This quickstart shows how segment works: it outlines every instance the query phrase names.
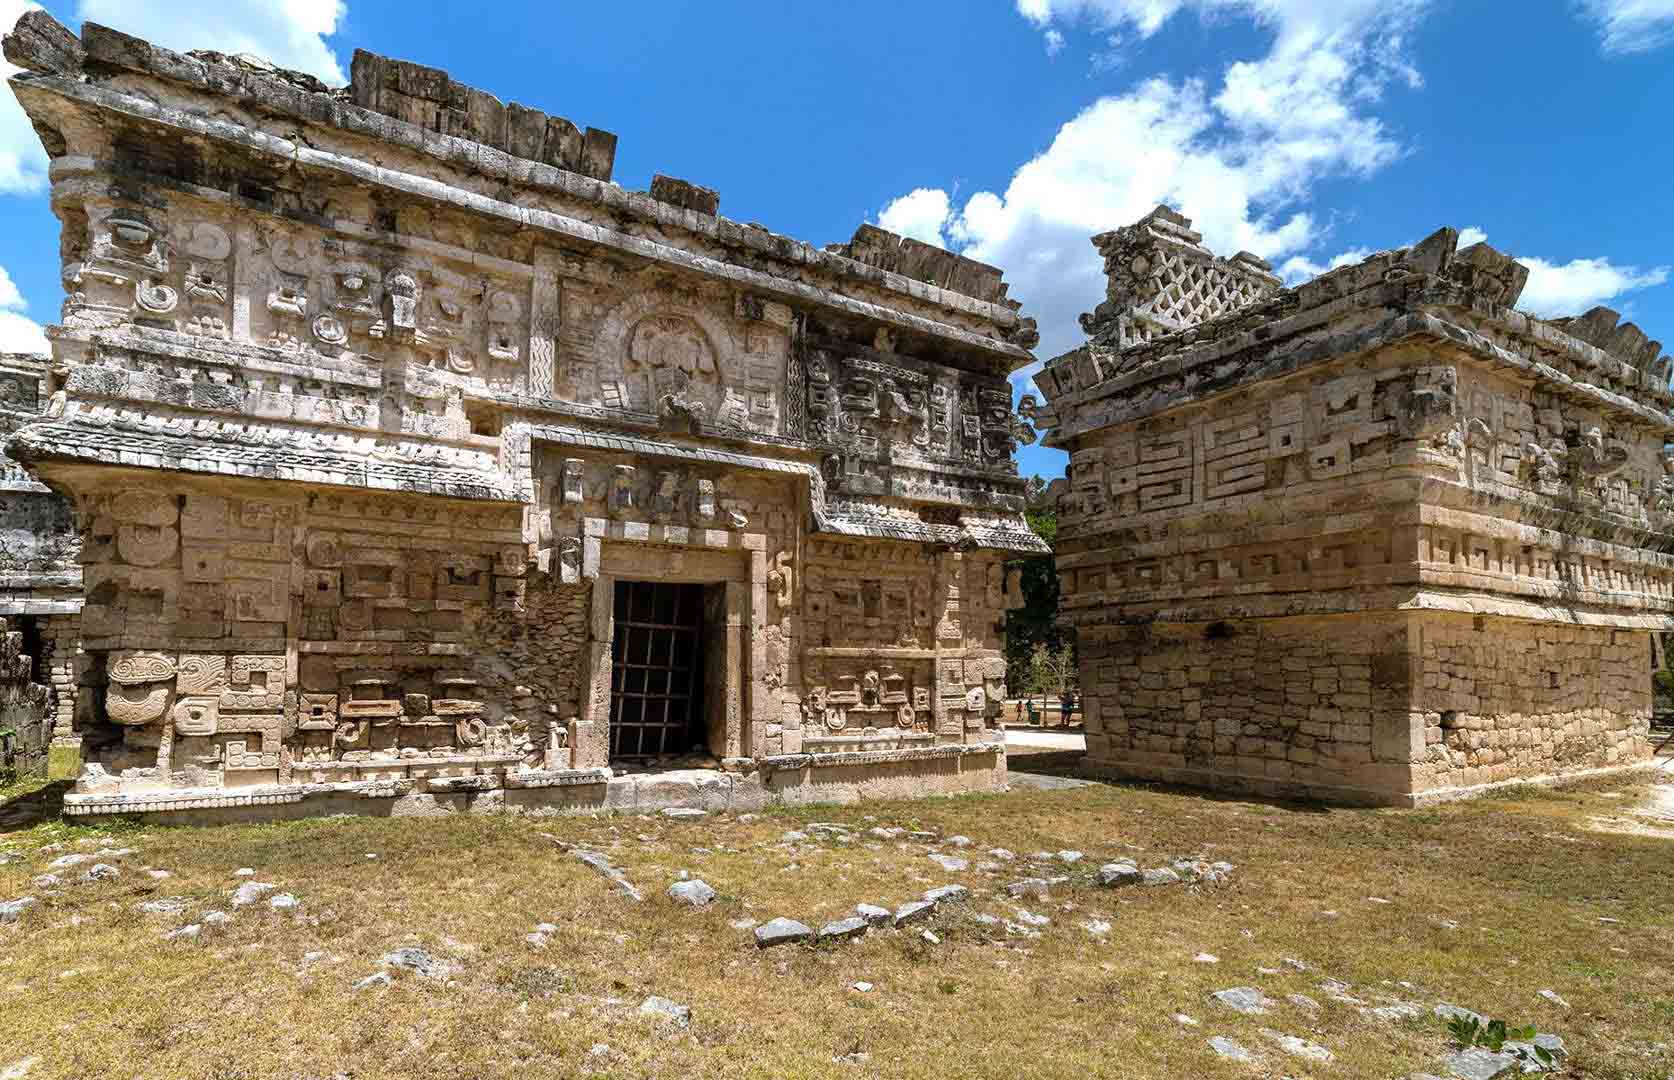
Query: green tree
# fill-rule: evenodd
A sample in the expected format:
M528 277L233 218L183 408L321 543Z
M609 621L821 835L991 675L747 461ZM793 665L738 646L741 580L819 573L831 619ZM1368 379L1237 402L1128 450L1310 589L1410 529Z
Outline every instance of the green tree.
M1056 678L1053 686L1034 686L1036 648L1043 648L1049 658L1067 657L1069 672L1075 672L1074 635L1065 633L1058 625L1060 590L1053 556L1049 554L1013 560L1008 567L1021 571L1022 606L1010 612L1007 619L1006 649L1008 694L1014 698L1030 690L1038 692L1057 689ZM1065 485L1048 486L1034 479L1027 489L1029 504L1024 514L1032 529L1049 545L1055 542L1057 530L1056 498Z

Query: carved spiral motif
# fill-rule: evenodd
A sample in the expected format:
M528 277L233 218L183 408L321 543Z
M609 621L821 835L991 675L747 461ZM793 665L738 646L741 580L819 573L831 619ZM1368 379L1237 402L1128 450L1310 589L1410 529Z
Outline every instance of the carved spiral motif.
M231 254L231 241L224 229L212 223L200 222L193 225L185 247L189 254L202 258L221 261Z
M178 667L178 688L182 694L217 694L226 687L226 658L221 656L188 655L181 658Z
M172 287L148 280L136 283L136 299L140 307L147 311L160 314L168 313L174 310L178 301L178 293Z
M113 654L108 669L108 678L116 684L131 685L165 681L173 678L176 672L175 660L169 656L155 653L128 652Z
M462 746L475 747L482 745L486 732L486 724L479 718L472 717L458 721L456 728L458 740Z

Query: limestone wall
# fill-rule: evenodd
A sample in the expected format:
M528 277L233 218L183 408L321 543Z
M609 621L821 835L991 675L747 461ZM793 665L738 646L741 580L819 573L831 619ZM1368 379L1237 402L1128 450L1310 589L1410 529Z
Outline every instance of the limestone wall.
M81 602L80 534L70 501L43 484L0 449L0 609L10 629L21 636L21 650L32 658L33 684L11 680L0 693L7 698L0 728L18 731L14 743L28 747L26 767L34 771L46 766L46 743L73 744L76 738L74 718L79 698L79 613ZM23 354L0 354L0 438L39 418L49 405L51 385L48 357Z
M1548 324L1513 309L1528 270L1482 244L1459 250L1453 229L1292 288L1273 290L1237 259L1182 282L1179 259L1202 261L1208 253L1182 248L1189 223L1166 210L1095 241L1112 261L1108 299L1088 322L1094 341L1049 363L1037 381L1052 401L1038 416L1072 458L1056 542L1065 620L1082 634L1082 694L1101 710L1088 759L1106 771L1284 793L1404 803L1479 790L1484 784L1575 774L1643 762L1650 689L1649 634L1674 624L1674 402L1660 345L1607 309Z
M522 609L472 607L467 635L481 661L477 670L487 693L514 706L528 716L532 741L544 750L550 734L547 725L556 723L561 739L569 721L578 715L584 682L583 668L590 615L591 586L562 583L551 575L536 572L528 578Z
M1166 624L1153 627L1084 632L1079 640L1089 765L1103 771L1277 795L1309 796L1376 803L1390 801L1387 793L1404 790L1413 744L1406 693L1410 677L1405 657L1410 620L1404 616L1280 619L1204 624Z
M1086 631L1080 637L1089 765L1101 772L1277 795L1400 805L1492 784L1624 766L1646 760L1650 699L1648 635L1636 632L1467 616L1387 613L1381 615L1249 620Z
M88 684L66 723L90 765L70 805L91 811L262 806L310 798L322 784L390 794L549 790L599 782L610 761L614 585L628 580L696 584L704 589L705 751L734 771L883 765L926 769L950 753L990 759L1001 682L1006 553L1044 548L1027 528L1013 451L1034 432L1012 414L1007 373L1029 362L1035 331L994 268L869 226L824 249L719 217L719 193L663 175L640 193L609 184L616 137L463 86L436 69L358 52L347 90L216 53L177 54L93 23L76 35L34 10L4 40L16 92L51 158L66 289L44 415L22 425L8 444L19 461L72 500L85 587L79 660L55 663L55 676Z
M70 503L27 472L18 462L0 450L0 613L41 617L75 612L80 603L79 537ZM49 358L25 354L0 354L0 439L42 416L50 399Z
M41 657L38 669L50 687L53 734L54 743L68 750L78 744L82 728L91 722L98 696L87 689L93 677L93 666L81 647L80 612L47 616L37 619L36 628L41 640ZM66 772L73 772L77 764L73 753L67 756Z
M1425 753L1413 780L1417 791L1470 788L1524 778L1618 767L1651 759L1647 738L1651 708L1651 645L1649 633L1457 616L1424 618L1418 626L1423 679L1414 686L1413 705L1424 726Z
M110 789L138 793L176 785L223 788L362 778L371 763L423 759L447 767L463 757L517 762L534 752L529 734L545 732L539 715L513 693L483 694L483 660L467 642L470 623L484 610L520 607L524 588L520 515L511 507L335 492L264 491L249 485L152 481L141 491L128 484L81 492L89 527L84 552L88 594L82 617L83 645L92 655L102 706L82 728L85 755L110 775ZM93 776L82 787L96 793L108 785Z
M1204 404L1186 403L1135 422L1091 431L1076 441L1059 532L1059 566L1071 617L1155 614L1194 619L1351 611L1398 602L1403 590L1430 585L1494 596L1504 611L1536 615L1550 602L1656 613L1674 600L1674 561L1655 539L1674 523L1660 433L1473 364L1470 357L1439 343L1418 343L1278 377Z
M7 618L4 631L0 631L0 770L24 774L40 773L46 770L48 748L52 735L51 689L37 680L36 658L29 653L24 634L13 627L14 619Z

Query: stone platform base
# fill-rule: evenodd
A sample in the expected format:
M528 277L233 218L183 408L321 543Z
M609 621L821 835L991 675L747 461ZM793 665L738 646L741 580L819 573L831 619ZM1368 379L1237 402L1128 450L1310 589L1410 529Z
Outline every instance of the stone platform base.
M213 824L286 820L334 814L381 816L435 816L472 811L523 812L535 814L651 811L674 808L738 812L778 805L828 804L1001 790L1007 782L1004 744L980 743L901 750L791 755L760 759L744 771L688 770L615 776L607 769L480 772L473 775L227 789L178 789L138 794L70 794L64 799L66 817L142 815L159 824Z
M1656 761L1643 760L1617 766L1508 779L1483 785L1442 787L1415 793L1344 785L1308 784L1234 773L1187 769L1147 767L1083 759L1075 774L1094 779L1172 785L1256 798L1303 802L1315 802L1346 806L1416 808L1481 797L1498 790L1526 785L1558 787L1611 777L1632 778L1633 774L1656 769Z

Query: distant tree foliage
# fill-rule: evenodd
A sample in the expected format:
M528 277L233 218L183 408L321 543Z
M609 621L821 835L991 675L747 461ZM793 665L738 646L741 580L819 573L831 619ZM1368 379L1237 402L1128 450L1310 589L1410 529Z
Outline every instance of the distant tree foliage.
M1652 674L1653 692L1653 711L1665 717L1674 714L1674 669L1674 663L1671 663L1670 651L1674 646L1674 633L1657 632L1654 636L1656 646L1653 657L1654 670Z
M1006 646L1008 695L1018 697L1027 693L1056 695L1062 688L1075 685L1076 659L1073 635L1057 626L1060 588L1052 554L1015 559L1010 565L1021 570L1024 605L1008 614ZM1055 542L1057 527L1056 499L1065 486L1061 481L1051 487L1036 478L1028 481L1026 519L1033 530L1050 545Z

